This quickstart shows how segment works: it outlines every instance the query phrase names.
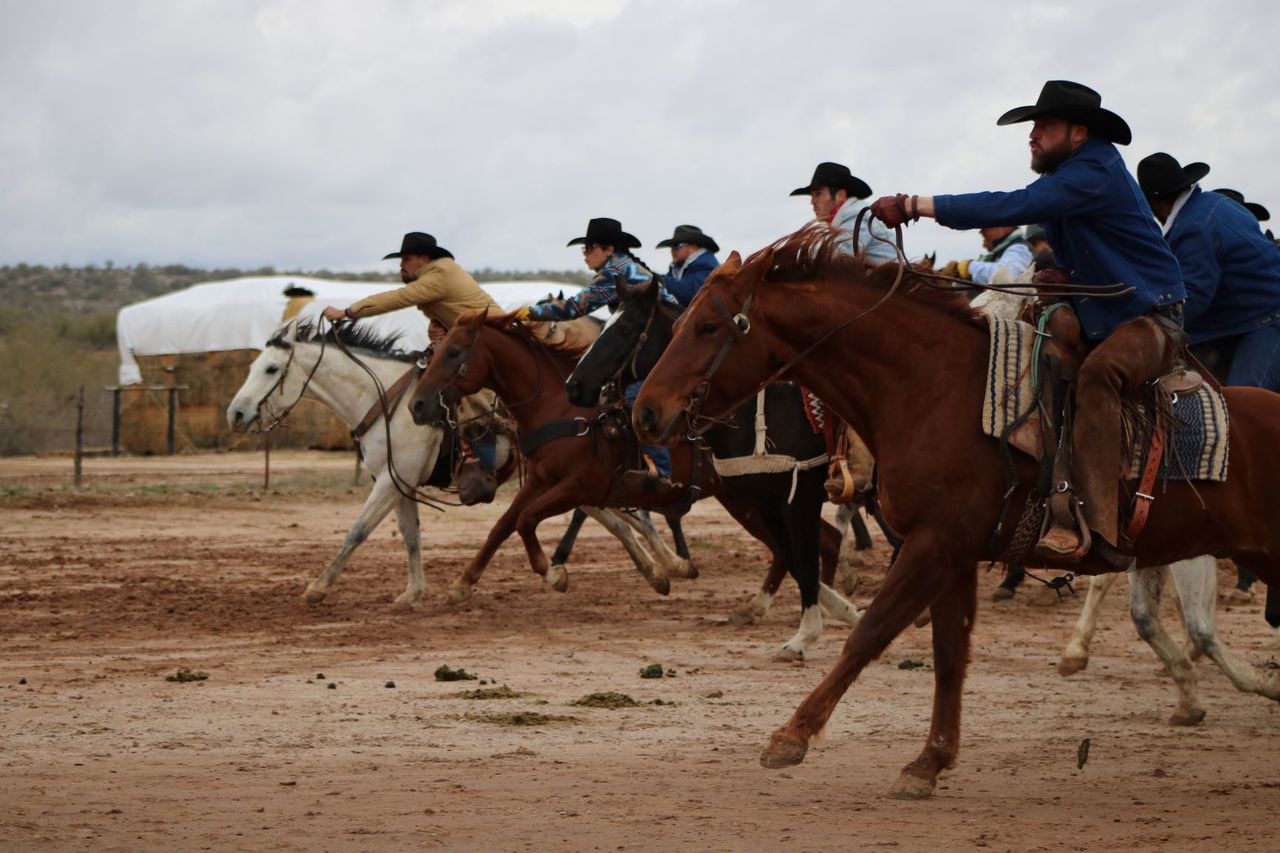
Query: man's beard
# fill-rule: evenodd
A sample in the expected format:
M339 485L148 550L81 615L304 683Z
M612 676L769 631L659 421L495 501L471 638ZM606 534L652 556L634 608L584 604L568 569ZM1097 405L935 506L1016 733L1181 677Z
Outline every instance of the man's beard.
M415 276L414 276L407 272L401 271L401 277L403 284L409 284L415 280Z
M1035 173L1042 175L1055 171L1073 152L1069 139L1064 139L1059 145L1051 149L1042 149L1039 154L1032 152L1031 167Z

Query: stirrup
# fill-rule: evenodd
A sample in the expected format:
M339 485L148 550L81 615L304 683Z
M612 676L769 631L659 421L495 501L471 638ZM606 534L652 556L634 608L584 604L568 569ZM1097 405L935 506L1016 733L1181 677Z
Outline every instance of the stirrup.
M1039 539L1035 546L1035 552L1042 557L1063 562L1075 562L1088 553L1092 545L1092 535L1083 514L1081 502L1076 498L1069 482L1062 480L1048 499Z
M847 460L841 456L832 461L830 475L824 483L824 488L827 493L827 500L833 504L840 505L850 502L855 496L855 486L854 479Z
M651 494L668 493L682 487L670 479L653 471L641 469L624 471L621 478L623 485L630 489L635 489L646 495Z

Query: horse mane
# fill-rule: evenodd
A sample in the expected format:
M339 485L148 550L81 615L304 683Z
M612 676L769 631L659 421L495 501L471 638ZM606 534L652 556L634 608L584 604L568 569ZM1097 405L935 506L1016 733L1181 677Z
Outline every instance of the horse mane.
M400 334L377 334L369 324L347 323L332 325L323 331L313 320L299 320L296 325L296 343L330 344L339 342L347 348L373 357L406 362L415 361L415 355L404 350L399 344ZM289 348L284 338L285 327L281 327L267 342L267 346Z
M743 266L743 272L753 274L762 282L787 283L823 278L842 283L867 282L877 289L889 290L898 274L898 264L891 262L880 264L868 263L863 252L856 255L841 251L838 245L846 233L825 223L813 222L749 256ZM940 308L961 319L971 322L980 319L980 314L969 306L969 291L946 289L928 286L917 274L920 270L915 264L907 264L898 292L935 308Z

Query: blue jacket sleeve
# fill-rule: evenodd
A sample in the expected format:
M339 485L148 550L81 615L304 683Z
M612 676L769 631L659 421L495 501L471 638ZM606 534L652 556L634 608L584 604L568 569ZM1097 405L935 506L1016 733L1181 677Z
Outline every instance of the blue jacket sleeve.
M1105 211L1112 204L1108 184L1110 177L1106 168L1093 160L1065 165L1057 171L1043 176L1022 190L934 196L935 217L940 224L951 228L966 229L1000 225L1014 225L1096 215Z
M1184 324L1190 326L1203 315L1213 302L1222 276L1222 270L1215 250L1213 234L1208 227L1191 229L1179 236L1173 249L1181 270L1187 298L1184 308Z

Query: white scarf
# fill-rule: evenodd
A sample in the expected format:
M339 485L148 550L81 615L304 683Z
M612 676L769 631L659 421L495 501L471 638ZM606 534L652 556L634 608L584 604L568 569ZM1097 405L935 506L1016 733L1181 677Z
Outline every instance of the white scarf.
M1174 203L1168 216L1162 226L1162 236L1167 236L1183 206L1194 190L1198 187L1198 182L1182 192Z

